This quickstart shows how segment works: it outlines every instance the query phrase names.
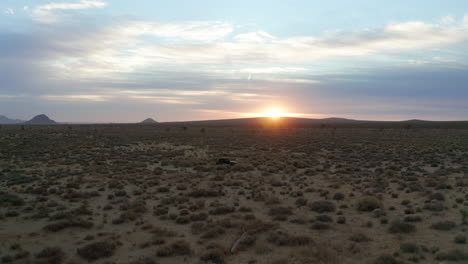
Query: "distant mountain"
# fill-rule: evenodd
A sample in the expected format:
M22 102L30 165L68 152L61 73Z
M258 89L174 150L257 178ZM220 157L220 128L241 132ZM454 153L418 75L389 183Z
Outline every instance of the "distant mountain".
M185 121L187 122L166 122L160 124L173 125L187 125L208 126L216 126L220 127L224 126L233 127L239 126L244 127L281 127L285 128L292 127L307 127L330 128L346 127L351 128L355 127L372 128L468 128L468 121L433 121L417 120L395 121L376 121L356 120L336 117L320 119L289 117L282 117L278 119L272 119L268 117L257 117L255 118L225 119L221 120Z
M58 123L53 120L52 120L47 116L43 114L40 115L38 115L32 118L31 120L24 122L24 124L43 125L53 125Z
M148 118L144 120L139 123L146 124L154 124L158 123L158 122L151 118Z
M16 124L24 122L23 120L13 119L11 119L5 116L1 115L0 116L0 124Z

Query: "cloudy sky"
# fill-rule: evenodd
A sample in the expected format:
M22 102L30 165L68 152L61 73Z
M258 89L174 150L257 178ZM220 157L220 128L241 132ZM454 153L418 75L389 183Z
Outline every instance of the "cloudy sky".
M82 122L136 122L148 117L163 121L213 119L255 116L274 107L292 115L306 117L340 117L375 120L429 119L434 120L468 120L468 0L398 0L388 1L362 0L319 1L243 0L232 1L212 0L183 1L127 0L0 0L0 114L15 118L27 119L42 112L59 121Z

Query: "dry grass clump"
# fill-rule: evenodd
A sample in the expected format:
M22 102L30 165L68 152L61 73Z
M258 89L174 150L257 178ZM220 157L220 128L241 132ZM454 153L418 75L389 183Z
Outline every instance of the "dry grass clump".
M157 264L157 262L150 257L143 257L141 258L140 258L129 263L130 264Z
M144 214L147 210L145 201L139 200L135 200L137 201L128 201L120 206L120 210L123 211L118 218L112 220L112 224L121 224L127 222L131 222L136 220Z
M404 253L410 253L415 254L413 253L418 253L420 249L419 246L413 243L403 243L401 244L400 245L400 250Z
M417 215L407 215L409 216L405 216L404 219L405 222L422 222L422 220L423 220L421 216Z
M336 209L336 207L334 203L329 201L321 200L323 201L316 201L309 204L310 209L313 211L320 213L330 212L334 212Z
M181 256L186 255L190 255L192 251L189 243L183 240L178 240L176 241L171 243L171 244L158 249L156 255L159 257Z
M22 198L17 195L8 193L6 192L0 191L0 206L5 207L9 205L12 206L21 206L25 204L25 202Z
M378 257L373 263L374 264L401 264L401 262L399 261L394 257L390 255L385 254Z
M221 227L219 226L209 226L203 233L200 237L204 239L213 239L218 237L221 236L227 232Z
M361 233L357 233L352 235L349 237L349 241L350 240L354 242L360 243L361 242L367 242L372 240L365 235L366 234Z
M468 252L466 252L459 250L455 249L447 252L443 252L439 253L436 257L437 260L448 261L452 261L456 262L460 261L464 261L468 260Z
M206 252L201 254L200 259L201 260L208 263L219 264L224 264L225 262L225 253L221 248L217 247L215 248L210 249Z
M279 231L275 232L273 232L269 233L267 237L267 241L277 246L303 246L308 245L313 242L312 241L309 236L298 236Z
M333 199L336 200L343 200L345 196L344 195L344 194L340 192L336 192L333 196Z
M288 216L293 214L292 209L287 207L281 206L277 206L270 208L269 213L270 216L273 216L273 220L282 221L283 221L287 220Z
M231 213L235 211L235 208L231 206L225 205L217 205L216 207L210 210L209 209L209 214L212 215L223 215Z
M431 225L431 228L438 230L447 231L451 230L456 227L456 223L452 221L448 221L442 221L435 223Z
M415 231L416 229L416 227L412 224L400 221L401 220L396 220L391 223L389 229L387 230L391 233L410 233Z
M374 210L377 209L382 209L383 207L381 201L375 197L371 196L367 196L362 198L358 201L357 208L360 211L365 211L369 212Z
M89 229L89 228L93 227L94 223L84 220L80 218L68 218L68 219L47 225L43 227L44 230L52 232L57 232L67 228L77 227Z
M223 193L222 192L217 190L201 189L197 189L188 193L188 194L190 197L199 198L206 197L204 198L211 197L218 197L223 195Z
M55 247L48 247L41 250L37 255L36 253L36 258L35 263L40 264L58 264L63 263L63 262L65 258L65 254L61 248Z
M114 254L116 247L115 243L114 243L110 241L101 241L97 242L94 242L77 249L77 254L81 257L89 261L92 261L103 258L110 257Z
M455 236L454 241L457 244L465 244L467 240L467 239L466 235L462 234Z

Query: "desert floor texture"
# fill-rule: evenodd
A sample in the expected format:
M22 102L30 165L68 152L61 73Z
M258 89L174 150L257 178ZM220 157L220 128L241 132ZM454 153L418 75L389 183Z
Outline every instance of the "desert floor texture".
M0 263L122 263L141 264L164 263L243 263L247 264L326 263L468 263L468 129L336 128L275 128L205 127L174 125L132 125L60 126L2 126L0 132ZM237 165L215 164L220 157L236 161Z

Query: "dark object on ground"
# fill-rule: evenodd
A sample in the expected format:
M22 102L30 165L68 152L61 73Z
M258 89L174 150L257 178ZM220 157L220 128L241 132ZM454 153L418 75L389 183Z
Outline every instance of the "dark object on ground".
M232 161L228 160L230 159L224 158L219 158L216 163L216 164L220 165L218 164L223 164L234 165L238 163L234 161Z

